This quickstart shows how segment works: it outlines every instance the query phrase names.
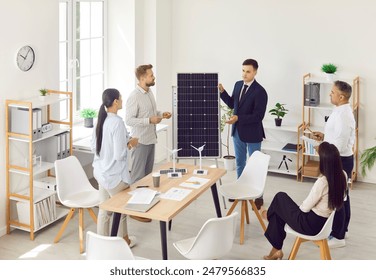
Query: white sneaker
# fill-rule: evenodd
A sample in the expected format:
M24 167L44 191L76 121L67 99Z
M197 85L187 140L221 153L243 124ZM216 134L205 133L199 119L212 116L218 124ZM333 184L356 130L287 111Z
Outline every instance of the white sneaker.
M137 238L134 236L128 236L128 238L130 242L129 244L128 244L130 248L133 248L137 243ZM126 238L123 239L128 243Z
M345 247L346 245L345 239L338 239L334 237L329 237L328 240L328 244L329 248L334 249L332 248L336 248Z

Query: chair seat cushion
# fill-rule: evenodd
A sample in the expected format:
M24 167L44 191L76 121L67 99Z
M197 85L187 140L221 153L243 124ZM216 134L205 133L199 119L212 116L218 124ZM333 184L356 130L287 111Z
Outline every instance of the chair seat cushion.
M227 198L234 199L247 200L259 198L263 193L253 189L241 184L225 184L220 186L219 187L219 192L224 196Z
M99 193L97 190L93 189L93 190L81 192L78 192L71 195L68 195L64 201L61 201L62 204L69 207L74 208L89 208L100 205L99 204Z

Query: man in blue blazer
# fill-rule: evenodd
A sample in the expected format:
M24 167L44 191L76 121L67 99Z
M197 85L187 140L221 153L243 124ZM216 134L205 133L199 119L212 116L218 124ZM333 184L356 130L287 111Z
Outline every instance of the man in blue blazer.
M227 93L222 84L219 84L220 97L228 107L234 109L234 115L226 122L229 124L233 124L232 131L236 160L236 165L237 177L240 176L246 164L247 158L247 150L249 157L255 150L261 150L261 143L265 136L262 121L264 117L267 105L268 98L266 90L254 79L257 73L258 65L257 61L253 59L247 59L243 62L242 71L242 76L243 80L236 82L231 96ZM259 209L263 203L262 197L255 200L256 205Z

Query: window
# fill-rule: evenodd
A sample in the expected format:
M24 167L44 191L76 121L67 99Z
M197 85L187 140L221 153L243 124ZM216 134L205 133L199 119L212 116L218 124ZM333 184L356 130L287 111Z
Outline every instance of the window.
M60 90L69 91L74 91L74 111L78 111L84 108L99 108L101 101L101 95L104 89L105 79L105 62L106 30L105 26L106 0L60 0L59 7L59 56Z

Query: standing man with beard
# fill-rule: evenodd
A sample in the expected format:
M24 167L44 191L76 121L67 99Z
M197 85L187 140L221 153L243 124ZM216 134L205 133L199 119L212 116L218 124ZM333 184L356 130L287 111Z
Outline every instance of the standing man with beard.
M135 182L152 172L154 163L155 151L155 145L157 142L156 125L161 122L162 119L168 119L172 116L170 112L161 112L157 110L155 99L150 87L155 85L155 78L152 70L153 66L150 64L146 65L141 65L136 68L135 73L138 83L134 91L130 95L126 103L126 124L131 127L131 136L139 139L137 149L132 149L131 154L132 164L131 173L132 181Z

